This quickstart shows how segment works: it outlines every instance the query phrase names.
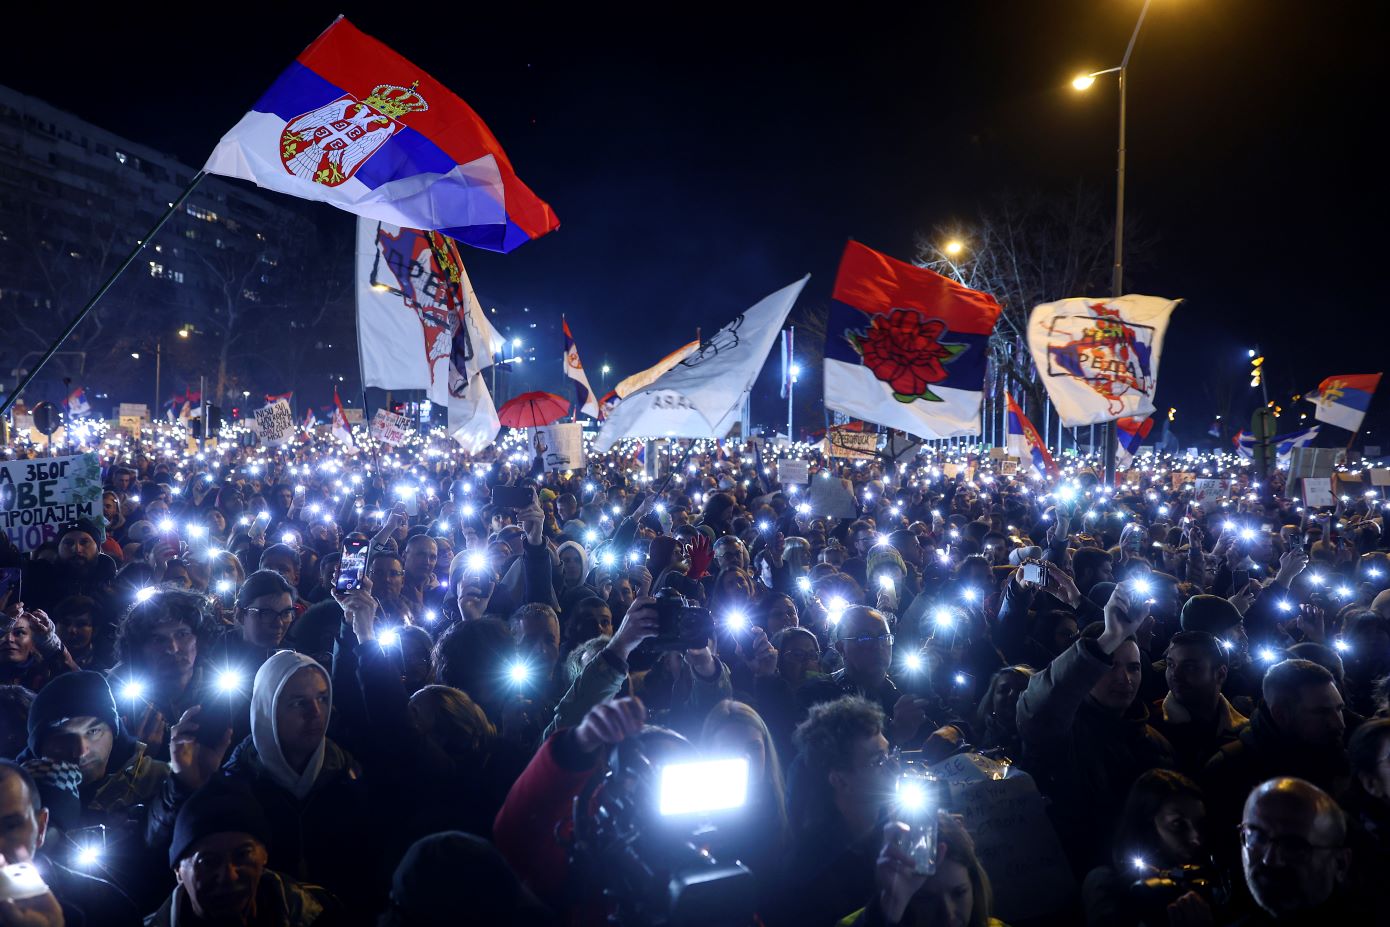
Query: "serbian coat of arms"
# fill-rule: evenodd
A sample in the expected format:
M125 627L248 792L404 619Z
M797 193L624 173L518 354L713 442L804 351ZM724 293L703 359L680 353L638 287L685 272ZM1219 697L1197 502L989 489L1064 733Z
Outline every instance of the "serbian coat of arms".
M294 176L330 187L345 183L402 125L401 118L407 114L427 110L429 105L418 92L416 81L409 88L388 84L377 85L369 96L362 100L348 94L290 121L282 131L280 157L287 171Z

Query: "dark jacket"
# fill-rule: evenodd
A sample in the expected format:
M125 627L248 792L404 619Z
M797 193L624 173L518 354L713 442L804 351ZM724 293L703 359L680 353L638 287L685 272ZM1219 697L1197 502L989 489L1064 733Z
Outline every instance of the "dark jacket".
M327 740L323 764L310 792L301 800L273 780L264 766L250 736L237 746L223 768L224 776L246 784L261 805L273 827L269 851L269 866L286 877L323 885L355 910L362 904L374 910L384 896L384 884L377 852L380 843L364 836L378 832L378 821L369 802L366 783L357 761L331 740Z
M316 885L299 883L271 870L262 873L256 896L256 916L251 923L252 927L308 927L325 927L343 921L337 900L324 889ZM186 895L181 887L175 889L157 910L143 919L144 927L173 927L175 920L187 927L193 915Z
M1350 763L1345 749L1340 746L1334 749L1310 746L1293 740L1280 730L1266 705L1262 703L1236 740L1222 747L1208 762L1199 779L1206 796L1206 805L1209 810L1209 832L1217 835L1216 852L1233 860L1236 849L1235 831L1247 797L1254 787L1271 778L1289 776L1307 780L1340 801L1351 782Z
M1249 723L1249 719L1235 709L1225 697L1221 697L1214 717L1206 721L1198 721L1170 694L1151 706L1151 723L1168 741L1173 748L1177 770L1194 779L1201 775L1208 761L1224 746L1236 740L1241 730Z
M1024 749L1019 765L1036 778L1040 791L1052 800L1053 823L1079 877L1107 860L1105 851L1131 785L1140 774L1152 768L1173 768L1172 748L1150 724L1148 708L1137 698L1121 716L1107 710L1090 699L1089 690L1110 670L1111 660L1093 640L1082 638L1061 654L1049 665L1032 676L1017 705L1017 724Z
M137 927L141 922L139 911L127 896L110 882L74 871L55 862L45 852L38 852L33 861L41 876L63 908L65 927Z

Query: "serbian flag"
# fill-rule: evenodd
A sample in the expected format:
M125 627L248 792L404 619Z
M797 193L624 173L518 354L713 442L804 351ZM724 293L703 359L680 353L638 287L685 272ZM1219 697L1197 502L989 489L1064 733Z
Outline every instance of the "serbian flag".
M334 391L334 406L331 416L331 423L332 433L335 438L350 447L354 445L351 425L348 421L336 387Z
M269 394L265 394L265 400L268 405L273 404L281 399L289 401L293 395L293 391L282 394L275 395Z
M353 214L403 227L437 231L461 242L489 250L507 252L558 227L554 212L518 179L498 141L472 108L430 75L340 17L310 45L221 140L202 169L207 172L249 180L266 189L332 204Z
M995 299L926 269L906 264L851 240L843 254L828 316L824 388L826 409L930 439L979 433L988 339L1001 310Z
M1118 440L1117 461L1119 466L1126 467L1137 453L1139 447L1153 429L1153 417L1138 418L1134 417L1125 417L1116 420L1116 432Z
M1060 471L1035 427L1026 416L1010 394L1006 392L1008 426L1006 447L1010 455L1029 461L1037 471L1047 476L1056 476Z
M1359 430L1382 375L1382 373L1354 375L1341 375L1326 378L1318 387L1316 394L1310 394L1307 398L1316 404L1314 419L1354 432Z
M1314 425L1300 430L1268 438L1268 446L1275 450L1278 463L1283 466L1290 461L1292 452L1295 448L1307 446L1318 436L1320 426ZM1246 459L1253 459L1256 443L1255 436L1242 429L1233 439L1238 455Z
M90 413L90 406L85 397L85 389L80 386L71 392L66 400L66 404L69 414L73 416L85 415Z
M575 407L576 415L580 413L596 418L600 418L600 409L579 357L576 343L564 317L562 315L562 329L564 341L564 351L563 360L565 377L574 381L576 394Z

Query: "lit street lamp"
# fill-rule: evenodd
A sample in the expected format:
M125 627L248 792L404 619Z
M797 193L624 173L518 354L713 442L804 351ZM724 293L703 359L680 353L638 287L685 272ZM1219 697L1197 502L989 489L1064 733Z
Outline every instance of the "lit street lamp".
M1117 75L1119 98L1114 255L1112 278L1112 295L1117 298L1123 294L1123 231L1126 167L1126 119L1127 69L1144 20L1152 0L1145 0L1129 42L1119 66L1079 75L1072 80L1072 87L1081 93L1092 87L1097 77L1113 73ZM1116 436L1114 422L1104 425L1105 450L1104 455L1106 484L1113 484L1116 452Z

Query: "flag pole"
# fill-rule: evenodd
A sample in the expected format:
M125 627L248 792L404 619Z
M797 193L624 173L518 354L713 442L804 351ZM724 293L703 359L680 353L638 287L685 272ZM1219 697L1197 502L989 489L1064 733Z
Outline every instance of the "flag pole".
M26 376L0 404L0 416L5 415L46 364L61 348L64 343L92 311L100 300L119 278L134 262L171 217L178 211L200 181L206 176L206 172L199 170L182 192L124 260L89 299L81 311L60 334Z

